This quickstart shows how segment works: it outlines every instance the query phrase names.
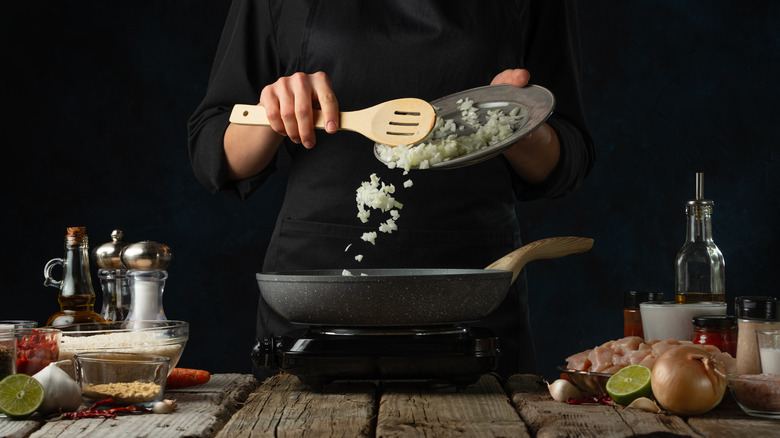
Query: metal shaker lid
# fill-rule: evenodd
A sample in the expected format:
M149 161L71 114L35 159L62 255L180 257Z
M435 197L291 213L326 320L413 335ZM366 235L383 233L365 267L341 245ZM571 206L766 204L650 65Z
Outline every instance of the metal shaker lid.
M737 319L756 319L770 321L780 321L780 315L778 315L778 302L777 298L770 296L738 296L735 301L735 311Z
M112 241L103 244L95 248L94 249L92 255L97 265L102 269L112 270L125 269L125 267L120 256L122 249L128 245L127 243L122 241L124 236L122 230L117 229L112 231L111 236Z
M163 244L151 241L143 241L131 244L123 248L120 255L123 263L128 269L139 270L166 270L171 263L173 255L171 249L167 246Z

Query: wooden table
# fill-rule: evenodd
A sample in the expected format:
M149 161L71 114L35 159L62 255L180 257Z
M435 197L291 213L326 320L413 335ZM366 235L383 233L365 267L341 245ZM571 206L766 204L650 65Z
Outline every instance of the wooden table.
M641 435L751 438L780 436L780 421L750 417L743 413L728 393L719 407L704 415L687 418L666 414L656 414L601 405L569 405L552 401L540 377L529 375L512 376L503 386L489 374L464 390L457 390L453 387L412 382L339 382L325 386L321 392L314 392L302 386L294 376L284 375L273 376L261 385L250 375L222 374L213 376L209 383L197 387L166 392L166 397L179 401L178 409L171 415L141 414L120 416L114 419L92 419L45 421L37 415L21 422L0 418L0 437L123 437L217 437L221 438L307 436L318 437L342 436L347 437L472 436L545 437L549 436L630 437Z

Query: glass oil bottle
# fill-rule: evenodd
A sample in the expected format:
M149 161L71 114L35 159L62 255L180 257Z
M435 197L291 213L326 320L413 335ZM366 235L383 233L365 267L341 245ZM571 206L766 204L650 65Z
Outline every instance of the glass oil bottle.
M60 311L53 314L47 321L46 326L55 326L93 322L105 322L104 318L94 311L96 296L94 290L90 271L88 238L85 227L68 227L65 242L65 258L56 258L49 261L44 267L45 286L55 287L59 289L58 298L60 306ZM52 271L55 266L62 266L62 276L61 280L52 279Z
M686 203L687 226L686 231L686 240L676 256L675 271L675 297L677 303L692 303L704 301L716 301L725 302L725 263L723 255L713 240L712 231L712 224L713 200L704 199L703 192L703 173L696 173L696 198Z

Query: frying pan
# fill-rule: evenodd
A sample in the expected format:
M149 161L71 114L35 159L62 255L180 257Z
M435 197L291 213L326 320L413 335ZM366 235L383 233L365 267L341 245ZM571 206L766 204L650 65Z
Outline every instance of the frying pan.
M370 269L355 271L350 275L343 275L343 270L320 270L262 273L255 274L262 297L272 309L290 322L318 325L359 326L421 326L463 323L477 321L495 310L503 300L512 284L526 263L539 259L550 259L587 251L592 247L593 239L577 237L555 237L536 241L520 247L483 269Z

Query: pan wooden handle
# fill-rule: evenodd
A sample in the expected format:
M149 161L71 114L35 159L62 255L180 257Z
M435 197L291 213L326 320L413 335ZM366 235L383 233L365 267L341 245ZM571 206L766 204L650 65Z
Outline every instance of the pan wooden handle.
M513 272L512 283L517 277L525 265L531 261L541 259L550 259L562 257L571 254L586 252L592 248L594 240L590 238L574 237L556 237L538 240L525 245L506 255L485 268L488 270L504 270Z

